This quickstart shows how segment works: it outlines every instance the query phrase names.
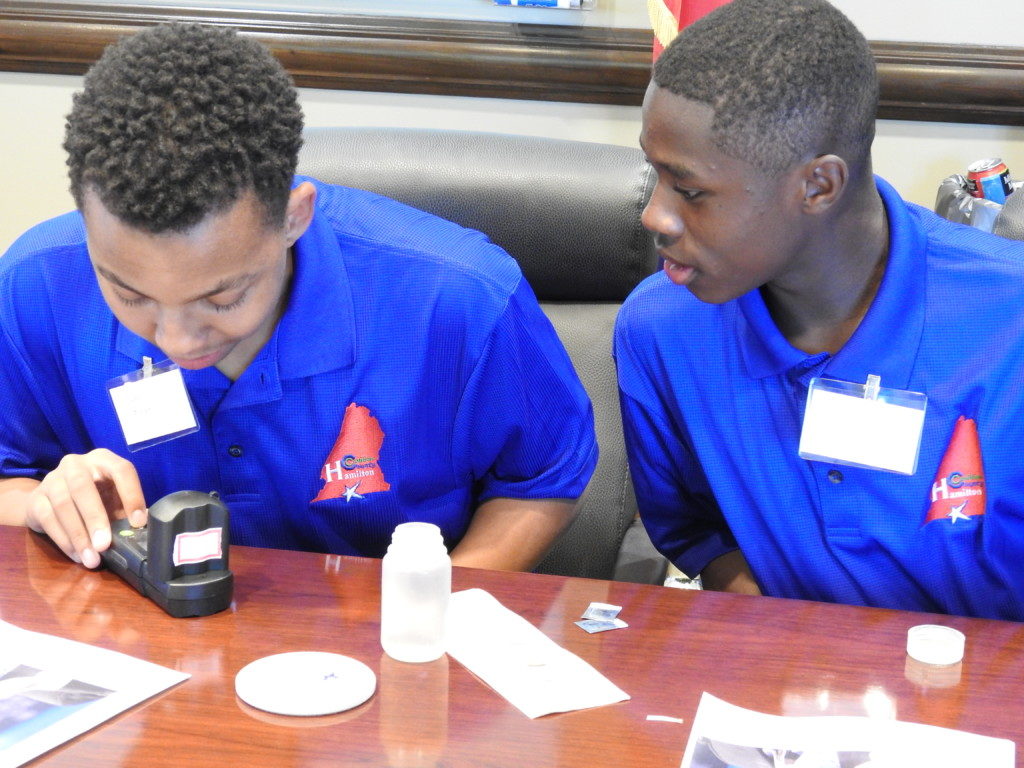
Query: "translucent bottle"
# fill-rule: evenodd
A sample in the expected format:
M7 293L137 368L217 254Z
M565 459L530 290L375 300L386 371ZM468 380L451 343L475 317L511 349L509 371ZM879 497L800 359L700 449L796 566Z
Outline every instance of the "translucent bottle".
M397 525L382 564L381 625L381 643L384 651L395 660L407 662L431 662L443 655L445 620L451 589L451 561L444 544L440 530L435 524L415 522Z

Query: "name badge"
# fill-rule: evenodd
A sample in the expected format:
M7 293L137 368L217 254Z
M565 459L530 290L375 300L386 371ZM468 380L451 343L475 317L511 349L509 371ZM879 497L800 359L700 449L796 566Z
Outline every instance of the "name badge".
M921 393L881 387L879 376L870 375L865 385L822 377L812 379L809 389L798 454L804 459L848 465L912 475L916 470L928 396Z
M168 360L154 365L149 357L145 357L142 369L113 379L107 383L107 388L126 441L130 451L137 451L197 431L198 423L182 377L180 367Z

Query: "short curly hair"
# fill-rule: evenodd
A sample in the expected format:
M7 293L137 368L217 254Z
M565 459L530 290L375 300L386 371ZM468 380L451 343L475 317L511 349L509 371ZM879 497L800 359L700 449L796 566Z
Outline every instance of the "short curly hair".
M652 75L655 84L679 96L709 105L714 111L712 134L717 146L726 154L746 161L774 176L806 158L832 152L866 169L874 136L879 84L874 59L867 41L847 17L825 0L733 0L683 30L658 58Z
M111 213L128 225L153 233L187 231L209 215L225 210L251 190L262 205L268 226L282 225L302 138L303 116L292 80L267 48L230 30L191 24L169 24L148 28L109 46L85 77L84 90L76 94L67 121L63 148L67 151L71 193L81 210L85 193L92 190Z

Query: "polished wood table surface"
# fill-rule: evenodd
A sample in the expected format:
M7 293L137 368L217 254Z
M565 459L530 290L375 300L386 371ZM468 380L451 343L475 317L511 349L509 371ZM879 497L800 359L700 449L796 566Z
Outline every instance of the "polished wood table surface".
M1024 624L701 592L594 580L455 569L454 589L481 587L592 665L632 696L631 700L599 708L528 719L451 658L423 665L400 664L384 656L379 646L379 560L234 547L231 554L236 583L232 608L211 617L174 620L109 572L90 572L71 564L44 538L21 529L0 527L0 618L21 627L109 648L192 674L191 678L36 760L32 765L112 768L118 766L357 766L426 767L614 766L678 768L702 691L749 709L784 715L833 714L862 715L933 724L1017 741L1017 766L1024 766ZM291 719L254 710L234 696L233 677L246 664L265 655L301 649L335 652L358 658L378 673L378 691L365 705L337 716ZM961 629L967 636L965 662L951 669L919 668L905 654L906 629L918 623L941 623ZM630 628L590 635L572 624L592 600L618 604ZM648 714L682 718L683 724L646 719Z

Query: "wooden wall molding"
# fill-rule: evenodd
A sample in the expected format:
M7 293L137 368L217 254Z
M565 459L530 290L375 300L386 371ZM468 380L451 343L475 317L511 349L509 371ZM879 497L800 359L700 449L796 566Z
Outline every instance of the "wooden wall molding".
M82 74L106 45L140 27L171 20L230 25L263 41L277 54L301 87L639 105L650 74L650 35L644 30L345 15L205 9L95 2L6 0L0 10L0 70L43 73ZM950 122L1024 125L1024 49L895 42L871 43L878 61L881 84L879 117Z
M896 42L874 42L872 46L877 60L881 86L879 116L884 118L1013 125L1024 125L1024 48L965 46Z

